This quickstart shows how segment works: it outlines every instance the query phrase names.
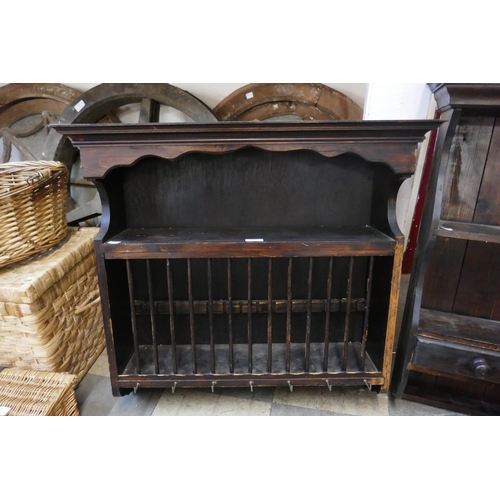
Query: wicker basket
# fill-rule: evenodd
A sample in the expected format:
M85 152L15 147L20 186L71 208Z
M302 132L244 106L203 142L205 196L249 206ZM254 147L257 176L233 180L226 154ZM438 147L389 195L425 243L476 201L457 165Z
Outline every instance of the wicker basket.
M62 163L54 162L37 161L33 162L8 163L0 165L0 225L1 229L0 248L0 267L22 260L31 255L52 246L62 240L67 235L66 207L67 201L68 170Z
M0 366L51 372L68 372L77 376L77 383L81 380L103 350L105 343L93 241L99 228L70 228L66 239L55 246L29 258L25 262L14 264L0 271Z
M41 372L8 368L0 372L0 407L10 408L6 416L80 416L74 391L75 375Z

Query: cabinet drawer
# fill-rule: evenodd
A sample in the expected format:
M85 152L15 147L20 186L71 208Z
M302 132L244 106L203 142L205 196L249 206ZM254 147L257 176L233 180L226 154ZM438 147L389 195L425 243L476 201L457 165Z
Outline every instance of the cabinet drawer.
M420 367L429 370L468 377L478 380L500 383L500 353L483 349L479 349L457 344L451 342L417 337L416 345L410 367Z

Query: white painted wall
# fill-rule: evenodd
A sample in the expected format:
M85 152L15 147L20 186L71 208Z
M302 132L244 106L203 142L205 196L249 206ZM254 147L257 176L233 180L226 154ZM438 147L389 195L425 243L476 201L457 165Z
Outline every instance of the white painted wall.
M424 83L369 83L367 89L364 110L364 120L405 120L434 118L435 102L429 87ZM427 147L429 133L419 149L416 172L412 177L404 182L398 194L396 208L398 223L405 237L405 244L407 243L418 194Z

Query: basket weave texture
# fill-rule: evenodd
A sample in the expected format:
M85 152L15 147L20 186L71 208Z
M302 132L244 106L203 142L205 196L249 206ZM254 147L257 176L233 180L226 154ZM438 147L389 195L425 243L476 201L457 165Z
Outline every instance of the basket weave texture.
M8 368L0 372L0 406L11 408L7 416L80 416L74 391L75 375L41 372Z
M25 262L14 264L0 271L0 366L51 372L67 372L77 376L77 383L81 380L103 350L105 343L93 241L98 228L70 228L66 239L55 246L29 258Z
M0 164L0 226L1 230L0 247L0 267L22 260L31 255L52 246L62 240L67 234L66 208L67 200L68 172L66 166L59 162L36 161Z

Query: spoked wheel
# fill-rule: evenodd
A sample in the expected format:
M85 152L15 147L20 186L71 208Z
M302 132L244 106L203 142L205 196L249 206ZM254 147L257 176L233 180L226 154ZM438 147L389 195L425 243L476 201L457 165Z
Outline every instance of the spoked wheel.
M2 139L2 151L1 158L2 162L29 160L34 161L40 159L45 139L48 133L48 124L57 121L59 115L63 113L67 106L79 96L81 92L61 84L8 84L0 88L0 135Z
M212 123L218 121L208 106L188 92L169 84L101 84L82 94L69 105L59 118L58 123L96 123L105 116L116 116L116 121L123 122L155 123L165 121L189 121L203 123ZM68 223L73 224L93 220L88 224L95 225L99 223L97 218L101 212L101 205L97 190L80 176L79 155L77 149L73 147L70 141L52 129L48 135L43 148L42 158L63 162L70 168L70 183Z
M344 94L325 85L321 84L302 83L270 84L249 84L235 91L224 99L214 108L214 112L221 121L286 121L309 120L361 120L363 112L361 107Z

